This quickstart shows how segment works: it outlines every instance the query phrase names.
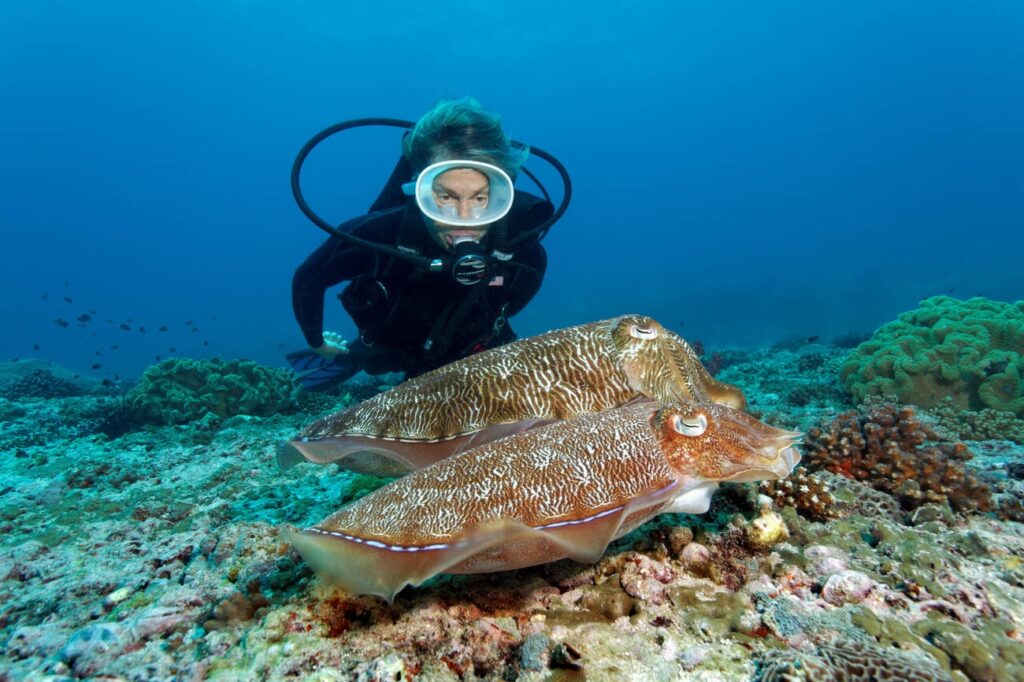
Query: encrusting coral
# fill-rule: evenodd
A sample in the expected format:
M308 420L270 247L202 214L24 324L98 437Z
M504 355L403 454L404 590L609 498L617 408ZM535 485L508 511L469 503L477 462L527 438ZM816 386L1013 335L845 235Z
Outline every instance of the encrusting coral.
M258 416L267 416L296 409L297 388L289 372L262 366L247 360L210 360L170 359L147 368L140 381L127 395L128 403L150 423L170 425L188 423L199 419L209 413L221 418L242 414Z
M989 487L964 468L963 464L974 456L963 443L942 443L935 432L916 418L912 407L884 404L864 412L853 410L842 413L824 427L810 429L803 445L804 462L810 470L824 469L865 483L892 495L908 510L926 503L947 503L956 511L991 511L993 504Z
M950 676L940 669L932 659L893 648L858 642L840 642L818 646L813 653L801 653L793 650L768 652L758 663L758 670L754 679L758 682L814 682L828 680L839 682L871 682L877 680L899 680L903 682L939 682L951 680Z
M1005 303L978 297L963 301L945 296L935 296L922 301L918 309L901 314L898 319L883 326L869 339L851 352L842 370L842 382L857 402L862 402L870 395L930 408L948 396L961 408L976 409L989 408L1024 416L1024 301Z

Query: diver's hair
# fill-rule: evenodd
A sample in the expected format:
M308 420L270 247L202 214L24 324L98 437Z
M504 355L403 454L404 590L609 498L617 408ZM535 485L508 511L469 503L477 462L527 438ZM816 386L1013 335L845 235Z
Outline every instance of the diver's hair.
M461 99L440 101L421 117L411 132L404 136L402 144L403 154L417 173L432 163L450 159L460 159L486 162L498 166L514 179L528 156L528 150L512 146L508 137L502 127L500 115L483 109L477 100L470 96Z

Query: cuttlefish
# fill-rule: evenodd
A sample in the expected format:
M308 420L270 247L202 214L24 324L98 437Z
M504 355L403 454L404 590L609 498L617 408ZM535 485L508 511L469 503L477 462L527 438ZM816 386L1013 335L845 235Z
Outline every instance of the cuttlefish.
M669 406L642 402L529 430L465 451L394 481L306 529L285 528L284 535L315 570L352 593L379 595L390 601L405 585L417 585L439 573L482 573L516 569L568 557L581 562L596 562L610 542L663 512L704 513L719 482L783 478L787 476L800 458L794 446L800 434L773 428L740 411L712 403Z
M712 378L690 344L646 315L626 315L613 319L557 330L485 351L421 375L357 405L317 420L279 450L278 460L285 468L304 459L319 463L337 461L346 468L365 473L394 476L426 466L463 450L547 423L614 408L636 400L714 402L742 410L746 399L740 389Z

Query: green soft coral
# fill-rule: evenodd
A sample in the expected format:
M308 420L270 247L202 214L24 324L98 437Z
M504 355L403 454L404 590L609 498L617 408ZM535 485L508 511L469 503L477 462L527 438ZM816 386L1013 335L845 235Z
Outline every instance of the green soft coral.
M880 396L926 407L934 406L948 396L963 410L989 408L1024 416L1024 389L1022 359L1024 355L1024 301L1005 303L978 297L964 301L944 296L936 296L922 301L918 309L901 314L898 319L879 328L872 337L852 351L842 370L843 383L856 400L863 401L870 396Z
M262 366L250 361L240 360L211 360L169 359L148 368L139 382L127 396L130 405L149 423L162 424L183 424L198 420L209 414L222 418L239 414L266 416L295 409L297 389L290 373L283 370Z

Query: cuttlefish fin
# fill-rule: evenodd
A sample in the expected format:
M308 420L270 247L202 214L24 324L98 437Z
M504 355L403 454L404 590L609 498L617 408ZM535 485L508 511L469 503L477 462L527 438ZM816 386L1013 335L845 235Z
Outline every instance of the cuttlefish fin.
M461 436L428 440L386 438L361 435L347 435L310 438L296 438L288 441L278 449L277 460L283 470L305 461L322 464L336 462L345 469L361 473L384 477L400 476L435 463L467 449L556 421L549 419L532 419L492 425Z
M554 419L545 419L537 418L505 423L495 424L484 428L461 439L453 454L457 454L469 449L512 435L551 424L560 420Z
M487 522L443 543L414 546L399 546L320 528L300 530L290 526L282 530L283 538L293 545L314 570L353 594L375 594L391 602L396 594L407 585L415 586L441 573L481 573L515 569L564 558L586 563L596 562L613 539L619 535L623 524L632 514L628 505L581 520L567 521L540 528L531 528L518 521L504 518Z
M344 468L359 473L382 477L395 477L402 476L419 467L417 459L408 457L405 448L391 446L405 444L376 442L365 438L361 442L347 437L347 443L339 445L337 438L307 439L293 439L285 443L278 449L277 460L280 467L286 469L306 461L322 464L337 462Z

